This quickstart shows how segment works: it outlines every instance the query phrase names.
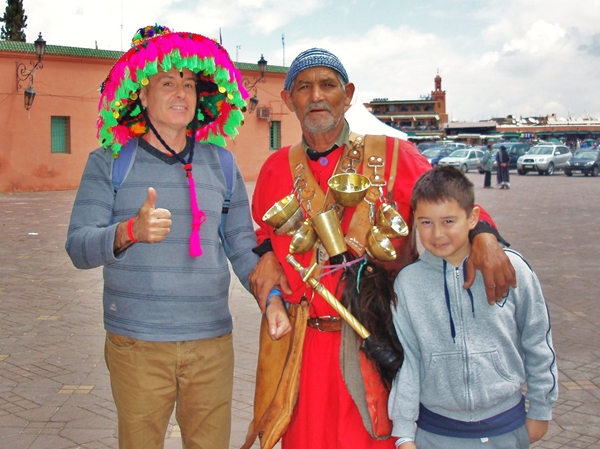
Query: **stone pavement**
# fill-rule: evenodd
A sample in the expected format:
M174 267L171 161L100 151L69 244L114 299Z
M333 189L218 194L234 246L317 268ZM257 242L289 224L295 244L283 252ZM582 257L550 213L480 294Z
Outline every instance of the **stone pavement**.
M104 335L101 310L102 274L100 269L82 271L74 268L63 249L74 191L0 194L0 449L26 449L117 448L115 411L103 356ZM505 236L527 259L539 276L550 308L560 376L560 395L548 433L535 448L600 448L600 311L598 306L600 235L597 199L600 193L600 178L531 175L512 177L512 187L509 191L482 190L483 176L469 173L476 186L477 198L491 213ZM231 448L240 447L252 414L252 408L259 314L253 299L236 281L232 287L231 308L234 319L234 340L236 357ZM177 423L172 418L165 446L169 449L182 448Z

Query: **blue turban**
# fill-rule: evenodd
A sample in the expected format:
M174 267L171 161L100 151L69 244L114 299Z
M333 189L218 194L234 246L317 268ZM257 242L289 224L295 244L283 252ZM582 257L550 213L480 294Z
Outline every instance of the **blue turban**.
M349 80L346 70L339 59L335 55L324 49L316 48L312 48L300 53L293 61L288 71L284 84L284 90L290 90L295 79L299 73L307 69L315 67L328 67L338 72L342 77L346 85L349 81Z

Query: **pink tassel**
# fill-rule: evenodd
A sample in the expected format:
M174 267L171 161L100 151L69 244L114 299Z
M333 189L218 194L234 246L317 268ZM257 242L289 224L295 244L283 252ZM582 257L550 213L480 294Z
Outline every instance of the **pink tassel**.
M200 257L203 253L201 245L200 232L201 225L206 221L206 216L205 212L199 209L197 203L197 199L194 180L191 172L191 168L186 165L186 169L190 188L190 204L193 216L191 225L192 229L190 237L190 244L189 253L191 257Z

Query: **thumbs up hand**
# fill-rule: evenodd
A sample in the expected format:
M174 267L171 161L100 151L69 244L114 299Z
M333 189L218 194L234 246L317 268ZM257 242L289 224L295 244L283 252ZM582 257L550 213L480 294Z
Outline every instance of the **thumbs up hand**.
M162 208L156 208L156 203L157 193L151 186L148 190L148 195L132 225L132 230L135 237L139 242L154 243L163 241L169 233L172 224L170 211Z

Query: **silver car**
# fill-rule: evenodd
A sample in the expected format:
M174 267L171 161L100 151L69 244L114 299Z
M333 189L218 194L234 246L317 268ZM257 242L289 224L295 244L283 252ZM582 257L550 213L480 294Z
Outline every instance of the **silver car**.
M531 171L537 171L539 175L552 175L556 169L562 169L566 166L568 161L572 158L572 154L568 147L563 145L549 144L540 144L533 147L524 155L517 160L517 171L520 175L524 175Z
M438 163L438 165L451 165L457 167L464 173L468 172L469 169L477 169L479 160L484 154L482 150L478 149L459 149L454 151L448 156L441 159Z

